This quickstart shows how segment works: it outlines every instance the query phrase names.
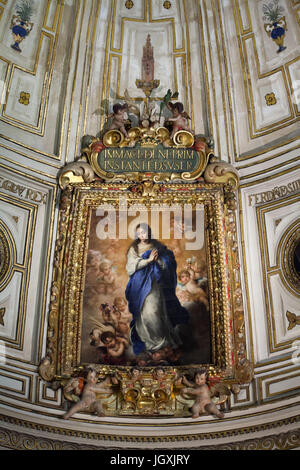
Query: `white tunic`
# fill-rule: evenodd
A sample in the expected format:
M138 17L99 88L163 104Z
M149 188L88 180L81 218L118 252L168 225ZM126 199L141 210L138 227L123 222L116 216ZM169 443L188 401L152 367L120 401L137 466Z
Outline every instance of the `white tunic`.
M168 346L176 349L181 343L180 339L169 319L167 315L165 301L162 290L155 280L152 283L152 287L150 292L146 298L143 305L139 316L136 320L135 325L136 330L140 338L144 342L147 351L156 351L164 347ZM136 271L146 266L149 262L140 256L146 251L154 248L152 244L140 244L138 246L138 255L132 246L129 250L127 257L127 262L126 269L130 277ZM162 269L164 269L163 261L158 259L157 261Z

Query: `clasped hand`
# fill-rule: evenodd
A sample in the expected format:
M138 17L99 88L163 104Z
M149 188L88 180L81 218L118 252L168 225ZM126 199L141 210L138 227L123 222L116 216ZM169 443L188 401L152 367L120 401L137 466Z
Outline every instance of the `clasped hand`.
M153 249L150 254L149 259L148 257L149 262L156 261L158 258L158 251L157 249Z

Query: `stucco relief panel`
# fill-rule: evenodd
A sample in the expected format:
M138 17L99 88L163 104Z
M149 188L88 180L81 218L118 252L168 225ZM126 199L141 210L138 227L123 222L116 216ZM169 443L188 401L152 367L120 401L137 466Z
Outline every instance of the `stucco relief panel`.
M270 329L270 337L269 339L271 352L280 349L285 349L291 347L291 341L295 340L300 335L299 327L294 329L288 329L289 321L288 323L287 312L292 312L299 315L299 304L300 292L291 291L284 283L284 274L282 270L282 262L280 258L279 249L280 244L286 230L297 222L298 215L300 210L299 195L295 195L276 202L263 205L257 210L257 216L259 220L261 249L264 262L264 284L267 295L268 314Z
M299 48L297 38L299 38L299 24L297 20L297 5L290 2L278 1L278 25L272 18L275 14L276 5L266 1L256 2L252 5L248 0L240 0L230 9L231 2L226 1L224 5L224 17L228 34L227 45L230 58L230 67L233 73L233 90L236 115L241 117L236 124L237 128L236 133L239 143L239 154L248 153L251 157L251 151L263 145L272 145L275 137L283 142L288 141L286 136L298 128L299 105L298 92Z
M246 270L248 281L248 288L250 320L250 327L253 333L254 354L257 362L261 362L272 356L285 353L287 358L291 357L293 344L299 337L299 327L289 328L288 311L299 316L299 290L290 288L285 278L286 274L284 270L284 249L287 233L295 233L300 208L299 201L299 186L296 172L293 176L288 173L279 179L275 177L256 185L255 188L249 187L242 190L244 207L242 221L245 231L245 246L244 250Z
M78 44L74 32L78 26L78 13L83 5L82 1L74 2L66 2L62 0L46 0L42 2L31 1L32 9L27 22L26 31L20 42L21 29L18 36L12 29L22 27L18 7L23 1L15 1L4 4L0 25L2 32L0 44L0 101L1 109L0 120L2 121L3 133L10 142L26 149L29 159L33 152L37 152L35 159L43 162L45 156L55 160L63 158L62 151L66 135L64 127L57 125L58 122L64 124L67 106L72 99L72 94L67 94L66 85L69 78L69 72L72 76L74 66L70 64L74 44ZM63 23L68 24L68 28L64 28ZM70 47L64 47L68 43Z
M54 19L59 12L60 6L53 12L53 7L49 9L50 3L44 2L35 3L30 16L29 13L27 23L31 25L32 29L28 29L21 43L14 42L15 33L10 18L16 18L16 27L21 28L21 20L18 14L18 3L14 2L10 6L6 19L8 23L2 36L1 55L7 67L5 89L7 95L3 97L2 120L12 125L42 135L44 131L46 107L52 73L55 44L56 46L55 36L59 36L59 31L52 30L45 23L54 24ZM22 92L29 94L26 102L19 99ZM51 22L49 17L51 13L53 17ZM1 18L4 23L5 18Z
M10 346L22 349L23 338L23 329L25 317L26 294L28 279L27 269L30 262L30 255L29 257L30 246L28 239L32 230L34 211L31 205L17 200L13 197L6 195L2 192L0 201L1 203L1 222L2 230L5 230L10 240L10 245L12 269L11 277L1 286L0 299L1 308L5 309L2 325L0 325L1 339L7 341Z
M145 97L143 93L136 85L136 79L141 79L141 61L143 54L143 48L149 33L154 51L154 78L160 81L159 86L152 91L150 100L153 106L156 102L159 113L159 103L165 95L168 89L179 92L178 100L182 102L197 132L204 133L207 128L207 110L204 105L205 95L204 78L201 61L201 40L197 2L191 2L174 0L169 8L165 8L162 2L150 1L135 2L131 8L127 9L124 2L117 0L108 4L105 0L100 7L98 31L95 42L92 46L95 52L94 61L90 75L95 97L102 89L102 100L99 95L98 101L93 101L94 109L89 111L91 118L88 123L88 134L95 125L95 115L101 115L96 128L96 133L104 125L106 113L111 111L112 105L119 100L124 100L125 90L141 109ZM96 78L103 63L104 68L103 79L102 83ZM106 45L103 49L104 40Z
M42 310L39 314L37 308L41 307L46 298L45 281L47 277L45 270L47 266L49 254L45 248L45 241L49 238L46 234L53 224L53 215L46 219L51 213L52 190L51 186L29 179L11 171L2 168L0 183L0 199L1 215L0 219L1 231L8 241L9 248L10 270L9 275L3 278L0 287L0 308L2 312L0 324L0 339L5 346L7 355L30 362L37 353L38 346L38 326L43 320ZM33 335L36 335L36 344L32 341Z

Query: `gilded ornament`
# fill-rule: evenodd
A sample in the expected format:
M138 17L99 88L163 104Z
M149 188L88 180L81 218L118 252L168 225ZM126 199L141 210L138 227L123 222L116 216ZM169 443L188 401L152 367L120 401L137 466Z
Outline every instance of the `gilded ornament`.
M30 93L29 93L22 91L21 93L20 91L19 103L24 105L28 105L30 101Z
M135 184L70 183L62 194L58 224L59 230L54 257L54 269L51 293L47 343L47 355L40 365L40 373L44 380L58 382L63 385L65 398L76 403L82 402L82 380L84 368L80 363L80 352L77 348L81 321L78 312L80 310L82 291L81 281L84 268L82 262L85 258L87 227L88 204L92 203L95 207L99 206L101 198L112 206L119 207L119 194L125 194L129 204L139 202L150 208L152 203L172 204L177 202L195 204L208 197L211 202L207 207L207 218L209 238L209 258L212 262L211 268L212 272L211 283L212 332L216 340L213 344L212 351L214 365L208 368L210 380L219 377L218 383L214 382L211 393L212 403L223 407L228 404L235 385L251 378L251 365L246 359L245 336L243 317L242 300L239 290L239 265L236 252L231 249L234 239L228 236L228 249L231 254L228 260L231 270L233 293L232 313L226 304L222 285L225 274L224 267L220 268L220 264L224 258L224 249L220 245L221 195L226 184L194 185L157 183L152 180L145 180ZM193 403L191 395L182 396L178 377L184 373L180 367L167 366L160 376L157 364L150 371L147 367L139 371L133 382L131 368L127 366L126 373L115 366L93 365L97 373L97 388L104 379L110 380L117 373L118 382L106 395L99 398L104 413L109 415L172 416L190 416L188 409ZM234 234L235 226L233 209L229 207L225 222L230 228L227 233ZM231 314L234 327L233 336L229 341L223 328ZM236 371L230 363L231 354L227 347L234 340L236 359ZM100 409L98 405L93 402L87 412ZM231 380L227 383L226 374L230 374ZM69 259L72 259L72 271L70 268ZM72 245L71 239L77 241L76 245ZM59 322L63 311L63 323ZM208 187L212 191L211 195L207 191ZM72 204L74 193L76 198ZM70 296L64 292L72 292Z
M240 347L244 348L240 351L240 356L243 358L239 360L239 362L236 368L236 377L238 381L238 383L243 384L249 383L253 380L254 374L253 364L247 359L243 356L245 356L245 345L242 343L240 343Z
M187 131L179 131L175 141L171 139L169 130L164 127L147 127L145 123L139 127L130 128L125 138L119 130L111 130L105 133L101 140L91 137L89 146L82 150L82 155L87 157L95 173L102 178L108 180L124 179L123 180L139 179L140 175L152 173L152 178L156 180L172 180L180 178L187 181L197 180L203 173L212 154L205 138L201 137L195 137ZM229 168L235 171L233 167L227 166L227 170L223 168L224 181L230 182L229 174L226 180L224 175Z
M181 147L188 148L193 146L194 144L194 136L189 132L184 130L180 130L176 132L173 138L174 142L177 147Z
M239 178L238 171L231 165L226 162L218 161L214 156L210 161L205 170L204 175L204 180L208 183L223 183L229 185L234 191L238 186Z
M119 146L123 143L124 139L124 135L118 130L110 130L106 133L105 134L103 140L103 144L107 147L115 147Z
M274 92L272 92L265 95L266 104L269 106L274 105L277 103L277 102Z
M143 181L142 183L134 184L131 186L129 186L129 190L137 196L142 197L152 197L156 196L161 192L164 190L164 186L160 185L162 184L155 183L152 181Z
M126 8L129 9L133 8L134 4L135 3L131 0L126 0L125 5Z
M281 426L293 424L296 422L294 418L272 422L268 424L264 424L230 430L210 432L206 433L205 436L201 433L185 434L177 434L161 436L156 433L150 436L128 435L122 435L122 441L132 444L133 442L139 444L139 450L143 444L148 448L157 448L157 444L166 443L189 443L188 447L189 451L198 450L287 450L297 449L300 444L300 433L298 429L286 432L280 432ZM17 424L22 427L28 427L37 431L46 431L53 434L66 436L73 438L81 438L80 444L71 439L66 440L38 437L29 433L12 431L7 425L0 428L0 445L5 449L32 450L99 450L99 446L89 444L90 439L119 444L120 436L116 434L103 434L80 431L70 430L58 427L45 426L22 420L17 420L2 416L3 423ZM204 437L212 441L227 438L226 444L213 443L210 445L204 445L203 442ZM237 439L237 436L241 436L250 435L251 432L261 432L264 437L256 437L245 439ZM276 434L270 434L266 435L266 430L278 428ZM193 446L189 441L199 441ZM87 439L86 443L81 443L83 439ZM111 449L110 445L104 449ZM234 435L234 443L232 440Z
M298 325L300 325L300 315L297 316L296 314L288 311L286 312L286 316L287 318L289 323L288 328L289 331Z
M164 127L159 127L155 129L156 137L162 142L169 140L170 134L168 129ZM172 144L171 145L172 147Z
M68 164L60 171L59 176L59 184L62 189L65 189L69 184L74 183L92 182L95 178L94 172L91 166L87 162L78 160L72 163Z
M142 134L142 132L140 128L138 127L133 127L135 128L131 128L128 132L128 137L130 141L138 141Z
M171 416L175 414L174 401L172 397L174 382L177 373L172 369L166 370L159 366L156 370L143 370L139 368L133 368L131 372L120 372L121 387L122 395L122 405L121 415L167 415Z
M42 360L39 366L39 373L43 380L47 381L45 382L52 382L55 376L55 368L49 356L45 356ZM49 327L50 329L50 324Z

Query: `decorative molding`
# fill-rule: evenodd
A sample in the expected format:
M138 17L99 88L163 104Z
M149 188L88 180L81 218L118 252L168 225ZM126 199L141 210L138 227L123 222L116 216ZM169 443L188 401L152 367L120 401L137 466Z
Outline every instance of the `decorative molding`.
M86 161L78 160L74 162L67 165L60 171L59 178L59 184L62 189L65 189L70 183L78 182L76 183L87 182L85 183L91 182L95 180L95 175L93 170L91 166Z
M122 447L99 446L75 443L44 438L39 438L26 434L20 433L2 428L0 428L0 445L5 448L19 450L107 450L123 450ZM188 447L187 450L264 450L291 450L300 447L300 431L296 430L277 435L273 435L262 438L257 438L241 441L223 444L207 446L198 446ZM131 447L130 450L141 450L141 447ZM142 442L147 442L146 438L143 438ZM148 440L152 442L153 438Z
M297 316L296 314L288 311L286 312L286 316L289 322L288 330L289 330L297 326L298 325L300 325L300 315Z
M12 270L13 260L13 252L12 245L11 234L8 228L4 226L2 221L0 219L0 279L1 291L4 284L8 279Z
M229 430L216 432L197 433L182 435L172 434L161 436L156 433L150 436L126 435L114 435L91 432L80 431L35 423L16 418L0 415L0 422L7 423L36 431L52 433L63 436L91 440L108 443L108 446L90 446L86 444L56 440L49 438L36 437L28 433L9 430L5 427L0 427L0 446L15 449L47 449L51 450L80 448L81 449L89 448L100 449L117 449L116 445L110 448L109 443L126 442L141 444L154 443L203 441L234 437L267 430L299 422L300 416L289 418L275 422ZM218 444L209 446L198 446L188 447L188 449L195 449L199 448L204 449L252 450L290 449L300 447L300 429L274 434L260 438L255 438L222 444ZM135 449L141 449L141 446Z
M290 225L286 230L281 239L279 243L280 255L280 264L282 275L283 282L294 292L299 296L300 288L300 276L299 272L296 268L295 263L295 257L299 258L300 234L300 224L296 219L296 223Z

